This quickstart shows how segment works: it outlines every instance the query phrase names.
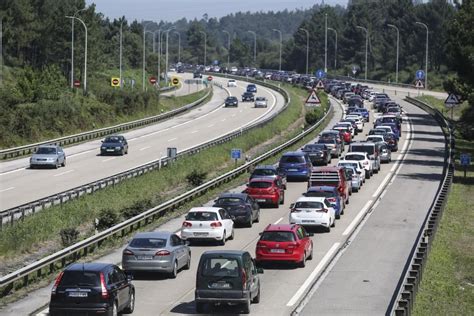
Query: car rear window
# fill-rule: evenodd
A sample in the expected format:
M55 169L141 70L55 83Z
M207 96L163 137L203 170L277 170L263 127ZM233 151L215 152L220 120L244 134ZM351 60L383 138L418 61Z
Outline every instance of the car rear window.
M325 144L334 144L335 142L334 138L329 138L325 137L327 138L320 138L318 141L318 143Z
M228 277L239 277L239 263L237 259L233 258L225 258L219 257L217 258L206 258L203 263L202 276Z
M323 208L323 204L321 202L313 201L303 201L299 202L296 202L295 204L295 208L302 208L321 209Z
M191 212L186 215L186 220L197 221L213 221L218 220L217 215L216 213L212 212Z
M249 183L249 187L252 188L267 188L271 187L272 183L271 182L263 181L253 181Z
M303 156L292 155L288 155L286 156L282 156L280 160L281 163L303 163L305 162Z
M67 287L89 286L93 287L101 285L99 282L100 278L99 273L94 271L65 271L58 286Z
M366 158L362 155L348 154L346 154L345 157L346 160L355 160L360 161L365 159Z
M331 192L319 191L309 191L307 192L306 192L305 196L310 197L333 197L334 195L335 194Z
M166 239L156 238L134 238L130 243L130 247L137 248L161 248L165 247L167 242Z
M271 169L255 169L252 174L254 176L271 176L276 175L276 171Z
M355 145L354 145L351 145L351 151L356 152L365 152L369 154L370 155L374 154L374 146ZM359 160L361 159L356 159Z
M324 150L324 145L321 145L314 144L310 145L306 145L303 149L303 151L320 151Z
M46 147L39 147L37 151L36 150L36 154L56 154L56 148Z
M219 198L216 203L217 205L232 204L238 204L243 203L243 200L239 198L235 197L222 197L224 198Z
M292 231L266 231L264 232L263 232L260 238L261 241L265 241L284 242L290 242L295 241L295 237Z

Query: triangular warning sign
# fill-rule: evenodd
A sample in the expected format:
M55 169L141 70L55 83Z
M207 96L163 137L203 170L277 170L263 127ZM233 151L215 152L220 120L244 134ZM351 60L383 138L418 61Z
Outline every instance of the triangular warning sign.
M421 80L417 80L415 84L415 87L418 88L423 88L424 86L423 82Z
M316 85L316 88L320 88L323 89L324 87L324 85L322 81L320 80L319 80Z
M458 104L460 103L459 98L454 94L452 93L451 92L447 98L444 103L447 104Z
M322 103L320 101L320 100L317 95L315 90L312 90L311 94L308 97L305 103L308 104L313 105Z

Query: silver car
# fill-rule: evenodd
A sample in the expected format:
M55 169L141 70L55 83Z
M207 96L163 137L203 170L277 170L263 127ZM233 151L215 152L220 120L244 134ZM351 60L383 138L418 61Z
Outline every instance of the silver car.
M264 97L256 97L255 101L255 105L256 109L258 107L265 107L266 109L267 105L267 99Z
M32 169L36 167L45 166L51 167L58 168L66 165L66 156L63 149L59 146L55 145L40 145L30 159L30 168Z
M131 273L139 271L148 272L156 272L169 274L171 278L175 278L179 270L182 268L186 270L190 268L191 260L191 251L187 243L174 233L168 232L145 232L136 234L132 240L123 251L122 256L122 267L127 273Z

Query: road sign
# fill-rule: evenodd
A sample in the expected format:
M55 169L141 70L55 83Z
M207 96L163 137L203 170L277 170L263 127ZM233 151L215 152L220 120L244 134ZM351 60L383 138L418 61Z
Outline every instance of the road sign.
M424 84L423 84L422 80L416 80L415 85L416 88L424 88Z
M357 71L357 67L355 65L354 67L353 65L352 70L353 75L356 75Z
M73 85L74 87L78 88L82 85L81 84L80 80L76 80L78 79L74 80Z
M320 89L324 89L324 82L323 84L322 80L319 80L316 85L316 88Z
M171 82L173 86L178 86L179 84L179 78L177 77L172 77Z
M467 153L461 153L460 156L460 161L462 166L469 166L471 163L471 155Z
M231 158L237 160L237 159L241 159L242 150L240 149L231 149Z
M315 74L318 79L324 78L326 74L325 73L323 70L320 69L316 71Z
M157 81L157 78L152 76L152 77L149 78L149 82L154 85Z
M213 79L213 77L212 76L208 76L207 79L208 81L212 81Z
M416 79L419 79L420 80L425 78L425 72L422 70L417 70L416 73Z
M120 78L112 77L111 80L111 86L114 87L119 87L120 85Z
M318 96L317 95L315 90L312 90L305 103L306 106L318 106L321 102Z
M459 97L452 93L450 93L445 102L444 102L446 106L450 105L453 106L459 104L460 104Z

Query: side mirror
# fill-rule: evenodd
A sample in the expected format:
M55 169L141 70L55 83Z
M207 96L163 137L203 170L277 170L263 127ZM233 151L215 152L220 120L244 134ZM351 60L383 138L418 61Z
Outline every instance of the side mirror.
M191 244L192 243L188 240L184 241L184 243L186 246L190 246Z
M308 235L306 236L313 237L314 235L314 233L310 232L306 234Z
M257 273L260 274L264 274L264 272L263 268L259 267L257 269Z
M230 217L233 221L234 220L237 218L233 215L230 215Z
M127 281L130 283L133 279L133 275L131 274L127 274Z

